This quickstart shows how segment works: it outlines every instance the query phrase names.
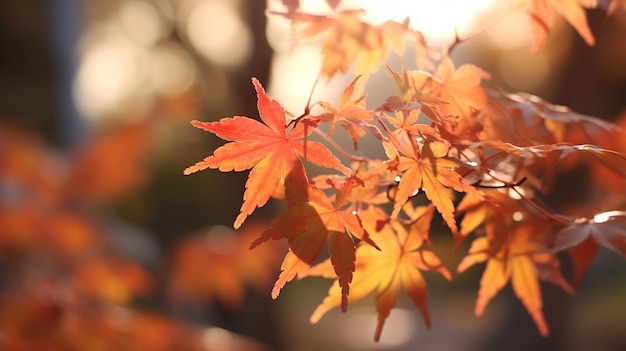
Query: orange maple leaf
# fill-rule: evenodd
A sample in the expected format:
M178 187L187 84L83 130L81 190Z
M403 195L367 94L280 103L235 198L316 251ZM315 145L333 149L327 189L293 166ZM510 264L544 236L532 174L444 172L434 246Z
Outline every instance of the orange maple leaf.
M585 9L592 9L596 8L598 4L598 0L516 0L517 5L526 6L526 10L531 20L532 28L532 39L531 48L533 52L539 51L554 23L555 12L561 14L576 30L589 46L595 45L595 39L588 25Z
M272 280L274 271L279 265L278 245L265 245L261 248L257 249L252 256L249 251L249 243L265 226L260 223L248 222L237 231L223 226L215 226L200 235L187 239L176 248L172 266L172 276L170 280L170 286L175 296L198 298L204 301L220 300L228 308L238 308L242 306L245 298L245 289L248 284L259 289L266 287Z
M413 196L422 189L436 207L455 236L459 233L454 215L453 193L451 189L461 192L471 193L480 198L484 195L476 189L454 170L458 165L456 161L446 158L449 146L439 141L425 141L421 149L413 135L409 133L404 142L390 133L390 141L394 148L386 147L389 157L398 161L391 163L396 170L402 173L394 200L394 206L391 217L397 217L402 206Z
M282 271L272 291L272 297L276 298L284 285L310 266L321 254L327 239L329 243L330 259L342 289L342 309L346 309L350 283L355 266L355 244L352 236L362 240L376 248L376 244L369 238L368 232L363 228L359 216L353 211L344 209L349 203L352 181L345 182L335 197L336 201L332 203L324 192L308 183L303 167L294 167L292 172L285 178L285 194L288 205L287 209L274 220L269 228L262 233L252 244L251 249L270 239L277 239L288 238L290 249L285 258L281 267Z
M304 157L309 161L317 165L339 170L347 174L351 172L325 147L320 143L302 140L314 130L309 121L298 122L291 131L287 130L285 111L278 102L269 97L257 79L253 77L252 81L257 93L259 114L265 125L251 118L239 116L224 118L217 122L207 122L193 121L192 125L210 132L230 142L216 149L214 153L184 171L186 175L208 168L216 168L223 172L250 169L240 213L234 223L234 228L239 228L246 218L255 208L263 206L275 192L280 191L286 175L290 173L295 165L301 163L300 157Z
M441 61L433 74L422 71L403 71L401 75L390 70L396 84L403 96L399 97L391 97L384 106L392 109L405 108L414 109L423 105L423 113L437 124L441 133L451 137L476 140L478 132L482 131L482 126L477 118L478 112L487 106L488 98L486 91L480 86L481 80L490 78L489 74L475 65L466 64L456 68L450 58L446 56Z
M426 86L431 76L420 70L413 70L407 71L403 67L402 74L398 74L389 67L387 67L397 87L403 96L390 96L382 107L387 110L413 110L418 108L421 104L432 105L447 103L426 91Z
M417 140L421 139L425 136L437 141L443 141L440 137L438 132L433 128L427 125L418 123L419 119L419 110L411 110L407 113L403 111L395 111L393 117L386 114L381 115L393 128L392 132L385 128L386 131L391 134L390 141L393 147L386 149L389 157L394 158L397 153L393 150L396 149L405 154L419 154L419 148ZM382 145L385 146L386 142Z
M75 273L75 283L82 294L94 297L100 300L120 304L127 303L135 295L146 295L154 289L154 282L145 270L134 262L104 256L91 259L89 261L82 263Z
M468 194L458 203L456 210L457 214L464 214L460 224L460 228L459 233L462 237L466 237L482 225L488 227L499 226L503 228L510 226L514 222L513 215L517 212L524 217L528 215L520 210L519 202L510 196L508 192L503 192L497 189L483 189L484 196L477 196L474 194ZM490 229L487 234L494 232ZM495 238L489 237L489 241ZM494 243L490 243L493 249Z
M420 271L433 270L439 272L447 279L451 279L450 273L441 263L439 259L433 252L420 249L424 241L423 237L428 232L434 211L432 205L415 209L419 214L413 225L408 229L398 221L392 221L382 227L378 232L373 231L377 223L377 219L387 217L379 208L372 207L363 215L365 227L372 231L373 236L380 247L379 251L369 245L359 245L356 252L356 259L357 263L351 288L351 292L348 298L351 302L361 299L371 292L376 290L376 306L378 313L378 321L374 337L377 342L380 338L384 323L396 303L401 287L420 310L428 328L431 324L430 317L426 302L428 295L426 283ZM312 314L310 322L315 323L329 310L340 305L342 299L340 282L336 281L331 287L328 295ZM310 270L306 275L319 275L327 277L330 266L329 261L324 261Z
M487 103L487 92L480 86L481 80L491 79L489 73L472 64L464 64L456 69L450 57L446 56L442 60L436 70L435 79L431 81L432 85L429 90L435 95L448 103L437 105L441 114L443 130L455 137L463 138L476 139L476 134L483 129L477 118L477 112L483 109Z
M496 251L490 248L491 244L488 236L480 237L474 240L468 254L458 265L457 270L460 274L474 264L488 261L480 282L480 286L474 312L478 316L482 315L488 303L506 284L510 280L515 293L524 305L532 317L542 335L546 336L550 333L542 312L542 302L539 279L547 280L558 285L570 294L574 294L574 290L561 275L557 258L553 255L545 252L537 242L533 241L531 237L539 229L530 221L528 225L521 224L516 226L510 234L509 241L505 243Z
M330 188L339 189L347 182L354 182L356 176L359 186L353 186L350 193L351 209L358 211L364 206L371 205L381 205L389 202L388 191L390 186L395 183L391 174L392 172L387 171L387 165L380 160L369 160L366 162L353 162L353 168L355 171L355 175L350 177L341 175L322 175L314 177L310 182L319 189L328 189Z
M335 12L332 16L306 14L297 12L286 13L270 12L276 15L282 16L292 21L294 26L299 23L307 24L300 33L301 37L308 38L313 37L324 32L328 32L321 46L323 56L322 63L321 75L330 78L338 73L345 73L355 61L358 73L366 75L376 70L387 56L388 47L401 54L405 46L405 38L414 43L418 54L418 65L425 65L431 52L427 47L424 39L420 32L414 31L409 28L408 18L402 22L388 21L378 25L372 25L363 21L362 17L364 10L343 10Z
M372 113L365 108L365 94L354 98L355 92L362 92L362 82L358 80L363 76L357 76L345 89L340 96L337 108L326 102L320 102L320 106L329 112L315 117L320 119L323 122L332 122L328 134L332 134L336 126L337 122L349 133L352 139L354 148L357 149L357 142L359 138L365 135L365 129L360 125L365 121L373 120Z
M131 124L113 129L103 133L88 142L77 154L73 162L72 168L64 185L68 196L76 197L83 201L103 201L112 199L144 184L148 176L146 164L149 152L151 126L147 121L139 124Z
M573 142L574 131L584 134L586 142L600 140L598 136L603 134L610 135L619 135L621 128L615 124L596 118L577 113L566 106L556 105L534 95L523 93L514 94L497 91L490 91L489 96L492 106L506 114L507 121L495 115L497 110L490 111L489 118L500 118L492 121L495 128L489 138L504 141L508 141L516 144L533 145L540 143L565 142ZM514 135L513 139L507 135Z

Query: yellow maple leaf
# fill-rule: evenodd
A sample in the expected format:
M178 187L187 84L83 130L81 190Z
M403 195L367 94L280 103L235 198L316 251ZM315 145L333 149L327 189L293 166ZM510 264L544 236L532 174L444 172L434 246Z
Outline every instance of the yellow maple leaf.
M434 209L431 205L413 210L420 213L413 225L407 229L404 225L397 221L391 221L372 236L380 247L380 251L370 245L359 245L356 252L356 266L348 298L350 302L359 300L375 290L376 298L376 307L378 314L378 321L374 337L377 342L380 338L384 322L395 305L401 288L406 293L421 312L427 327L431 324L426 302L428 297L427 286L421 271L433 270L439 272L447 279L451 279L450 273L441 263L438 257L433 252L420 249L423 243L424 231L428 232ZM339 282L335 281L331 287L328 295L312 314L310 322L315 323L328 311L333 308L341 305L342 294ZM377 207L371 207L367 212L362 214L365 227L374 232L377 219L386 217ZM328 259L304 275L332 276L327 273L333 269Z

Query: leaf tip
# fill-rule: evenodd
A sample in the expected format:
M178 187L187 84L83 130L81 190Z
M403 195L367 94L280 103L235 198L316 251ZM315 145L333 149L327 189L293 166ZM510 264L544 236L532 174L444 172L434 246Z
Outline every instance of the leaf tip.
M206 169L208 167L201 161L197 163L184 169L183 171L183 175L187 176L188 175L195 173L202 170Z
M246 219L249 213L247 213L242 211L236 218L234 222L233 226L234 230L239 229Z
M271 297L273 300L277 299L283 286L276 283L271 292Z
M265 94L265 90L260 82L256 77L252 77L251 79L255 89L258 95Z

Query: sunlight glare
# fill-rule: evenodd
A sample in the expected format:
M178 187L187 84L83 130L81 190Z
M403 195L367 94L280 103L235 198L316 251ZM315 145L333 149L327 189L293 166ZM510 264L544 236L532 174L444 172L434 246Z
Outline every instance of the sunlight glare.
M613 211L603 212L595 215L593 219L594 224L595 223L603 223L611 220L615 218L616 217L620 217L625 218L626 216L626 211L622 211L614 210Z
M494 0L441 0L432 2L395 0L343 0L340 5L340 9L357 9L361 8L366 10L366 20L375 24L389 20L402 21L409 15L412 28L423 31L430 44L451 44L455 37L455 30L459 31L459 35L466 35L471 32L480 13L491 10ZM276 53L272 61L270 94L276 99L284 103L287 110L297 113L302 111L321 66L320 52L317 41L312 45L303 44L292 47L293 39L289 21L279 16L269 15L266 29L268 41ZM348 82L342 81L340 76L328 82L321 82L315 91L314 100L332 101ZM300 0L301 10L308 13L325 14L331 12L327 2L322 0ZM269 10L281 12L286 10L280 0L270 0L267 5Z
M366 9L366 18L375 24L390 20L402 22L406 17L410 17L410 24L414 29L422 31L427 40L433 44L450 43L455 39L455 30L462 37L471 32L476 24L476 19L479 14L487 10L493 4L493 0L477 0L473 1L459 0L415 1L408 2L403 0L358 0L359 4Z
M306 103L314 82L321 68L321 56L317 48L309 46L298 46L289 52L277 53L272 60L270 74L271 87L268 90L271 96L275 99L281 102L286 111L296 114L302 111ZM325 100L317 93L323 93L327 99L337 93L337 88L333 89L316 89L316 97L311 101L316 101L320 99ZM323 88L329 88L324 83ZM290 115L286 117L290 120Z

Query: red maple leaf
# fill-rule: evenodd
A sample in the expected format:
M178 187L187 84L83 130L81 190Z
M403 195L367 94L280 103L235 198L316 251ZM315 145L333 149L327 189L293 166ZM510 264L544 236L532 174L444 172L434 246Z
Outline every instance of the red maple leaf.
M300 156L317 165L337 169L346 173L351 172L320 143L302 140L314 130L308 120L297 123L289 132L284 110L279 103L268 96L257 79L253 77L252 81L257 93L259 114L265 125L251 118L239 116L224 118L216 122L207 122L193 121L192 125L212 133L225 140L232 141L215 150L213 154L184 170L186 175L208 168L216 168L223 172L251 169L246 184L243 203L234 224L234 228L239 228L246 218L255 208L263 206L276 191L280 191L286 175L290 173L295 165L301 163Z
M272 297L276 298L284 285L309 267L321 254L327 239L329 243L330 259L342 290L342 309L347 310L347 297L355 266L355 244L353 237L360 239L377 248L376 244L369 238L369 234L363 227L360 219L355 211L349 210L349 200L353 185L356 180L346 181L336 194L334 205L323 191L310 184L302 167L294 167L292 172L285 178L285 195L289 207L271 223L270 228L264 231L259 238L252 243L251 249L270 239L278 240L288 238L290 249L285 258L281 267L282 271L272 291Z

